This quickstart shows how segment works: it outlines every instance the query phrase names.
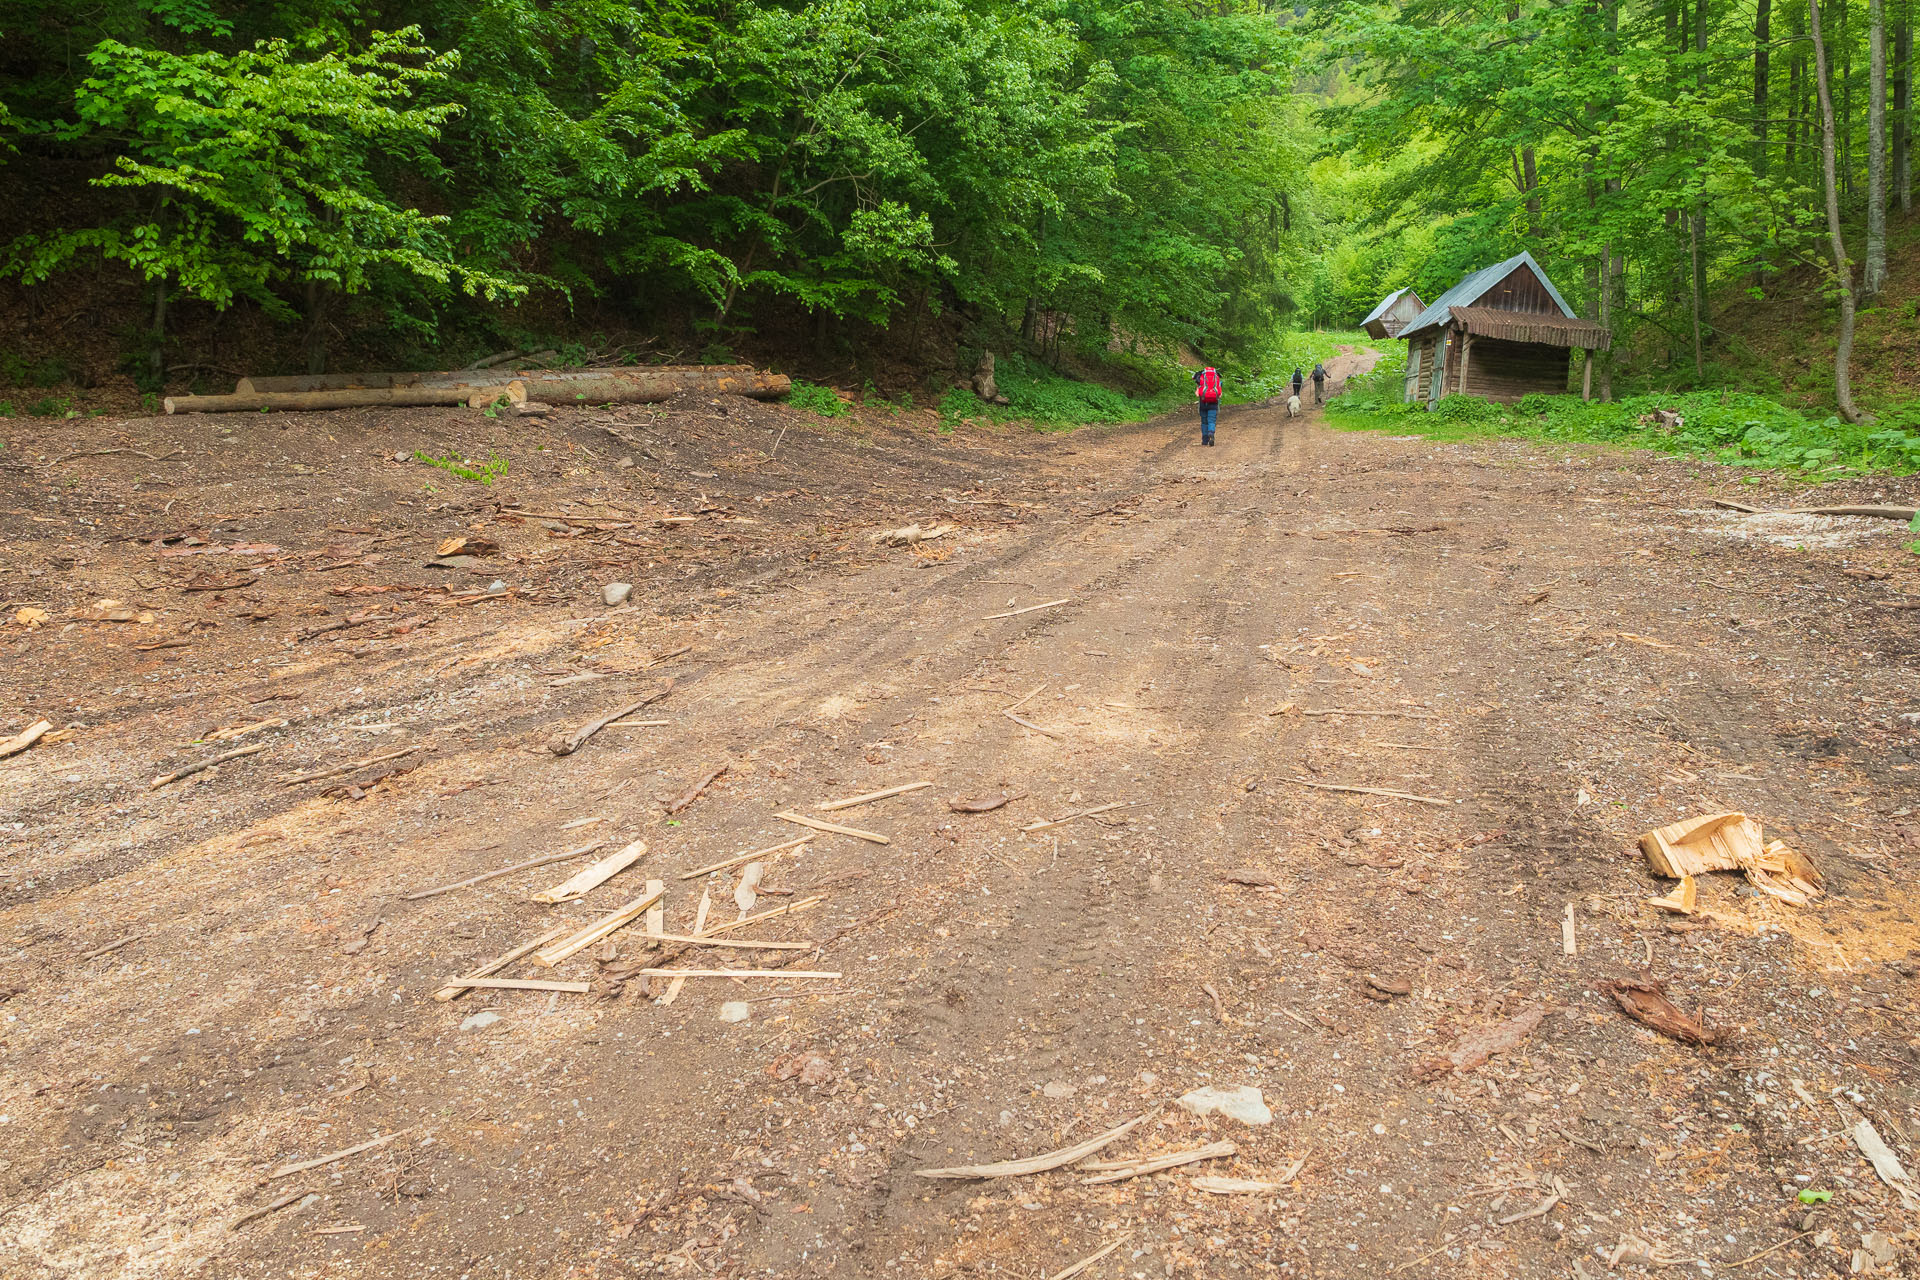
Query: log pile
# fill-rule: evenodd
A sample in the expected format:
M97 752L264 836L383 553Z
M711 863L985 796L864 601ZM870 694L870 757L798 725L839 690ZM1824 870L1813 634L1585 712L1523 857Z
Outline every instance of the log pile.
M296 411L379 406L462 405L481 408L503 399L514 405L535 402L566 404L647 403L664 401L683 392L777 400L790 393L790 378L744 365L664 366L521 372L503 368L432 372L376 372L353 374L242 377L231 394L174 396L164 399L165 413L279 410Z

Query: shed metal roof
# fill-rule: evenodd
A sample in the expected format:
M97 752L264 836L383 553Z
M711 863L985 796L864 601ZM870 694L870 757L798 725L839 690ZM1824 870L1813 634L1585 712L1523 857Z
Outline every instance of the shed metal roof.
M1542 267L1528 252L1523 251L1509 259L1469 274L1433 302L1402 330L1398 337L1407 338L1427 328L1445 325L1451 317L1451 308L1471 306L1522 264L1530 268L1565 317L1577 318L1576 314L1552 283Z
M1364 329L1368 325L1380 318L1396 304L1403 296L1413 292L1411 287L1404 287L1387 295L1363 320L1360 327Z

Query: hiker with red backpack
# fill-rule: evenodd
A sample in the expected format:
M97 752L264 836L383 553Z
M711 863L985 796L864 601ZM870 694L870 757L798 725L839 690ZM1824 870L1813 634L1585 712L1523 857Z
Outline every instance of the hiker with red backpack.
M1222 392L1222 386L1220 376L1215 368L1208 366L1194 373L1195 389L1200 411L1202 435L1201 442L1203 446L1214 446L1219 403Z

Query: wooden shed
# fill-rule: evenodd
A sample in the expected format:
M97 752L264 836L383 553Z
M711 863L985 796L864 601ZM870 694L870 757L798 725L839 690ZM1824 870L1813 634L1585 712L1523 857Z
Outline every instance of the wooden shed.
M1577 316L1529 253L1524 253L1470 274L1426 308L1399 332L1409 343L1405 401L1430 405L1452 394L1467 394L1509 404L1530 393L1564 394L1568 389L1570 351L1577 348L1586 351L1582 395L1590 397L1592 354L1611 345L1607 329Z
M1400 289L1388 295L1362 321L1361 328L1374 338L1393 338L1398 336L1404 328L1424 310L1424 304L1411 287Z

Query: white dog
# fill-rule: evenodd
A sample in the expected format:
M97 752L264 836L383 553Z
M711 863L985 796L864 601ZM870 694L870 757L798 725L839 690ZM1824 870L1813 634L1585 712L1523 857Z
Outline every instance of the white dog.
M1287 404L1287 408L1289 417L1298 417L1301 410L1301 404L1300 397L1296 394L1289 397Z

